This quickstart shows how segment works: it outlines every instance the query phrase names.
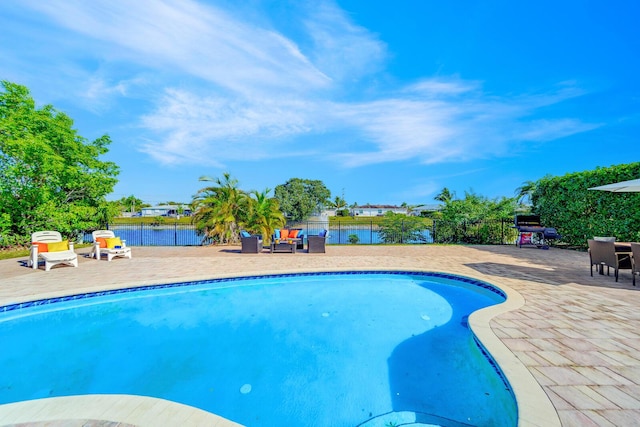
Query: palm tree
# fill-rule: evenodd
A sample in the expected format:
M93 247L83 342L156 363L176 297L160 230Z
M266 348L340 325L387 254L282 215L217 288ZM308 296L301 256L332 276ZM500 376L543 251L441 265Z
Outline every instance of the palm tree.
M262 192L254 191L250 192L249 205L249 211L246 226L252 231L262 235L266 243L269 243L270 237L273 233L275 229L284 226L286 221L284 215L280 210L278 200L274 198L269 198L268 195L271 189L267 189Z
M249 210L249 198L247 194L238 188L238 181L231 178L230 173L224 173L222 179L203 176L198 179L202 181L213 181L215 185L201 189L194 197L192 204L194 211L192 221L196 226L197 231L204 235L205 239L210 237L214 242L222 244L238 243L240 227L246 224Z
M447 187L444 187L439 194L434 197L434 200L443 202L445 205L449 203L454 199L456 193L452 193Z
M336 215L342 215L341 211L347 207L347 203L345 199L339 196L335 196L334 200L329 200L327 205L331 208L335 209L336 213Z
M403 208L405 208L408 215L412 215L416 207L420 206L418 205L409 205L408 203L404 202L400 205Z
M522 205L526 205L531 206L532 202L532 197L537 188L537 182L533 181L525 181L520 187L516 188L515 193L517 198L517 202Z
M329 205L337 210L341 210L347 206L347 202L341 197L340 196L336 196L333 201L330 201Z

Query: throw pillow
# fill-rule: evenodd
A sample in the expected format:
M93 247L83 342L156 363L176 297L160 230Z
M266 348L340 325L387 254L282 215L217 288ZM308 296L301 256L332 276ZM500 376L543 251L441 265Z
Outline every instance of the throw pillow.
M107 248L107 245L106 238L102 237L98 237L97 239L96 237L96 242L99 243L99 247L102 248Z
M297 238L300 230L294 229L295 230L291 230L289 234L289 238Z
M318 236L321 237L325 237L326 233L326 230L323 230L319 232Z
M43 242L32 242L32 246L36 246L37 248L39 253L49 252L48 251L48 244Z
M274 229L274 233L273 236L275 239L279 239L280 237L280 229Z
M69 241L64 241L60 242L48 243L48 251L51 252L65 251L69 249L68 242Z
M244 230L242 230L241 233L241 237L245 238L250 237L251 237L250 233Z
M114 246L122 246L122 243L120 238L118 237L114 237L116 238L107 238L106 240L107 248L112 249L116 247Z
M290 237L289 235L290 231L287 229L281 229L280 232L280 239L286 239Z

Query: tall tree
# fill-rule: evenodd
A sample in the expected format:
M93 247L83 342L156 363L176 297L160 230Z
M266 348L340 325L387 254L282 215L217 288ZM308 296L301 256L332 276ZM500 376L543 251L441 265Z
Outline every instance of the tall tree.
M214 182L214 185L203 188L195 195L192 204L194 211L192 221L196 226L198 232L220 244L239 243L239 230L248 223L249 205L249 198L247 193L238 188L238 180L231 178L230 173L224 173L222 178L214 178L203 176L198 180Z
M329 202L329 206L336 209L336 210L340 210L345 208L347 207L347 203L344 198L343 198L339 196L335 196L333 200Z
M274 198L267 197L271 189L267 189L263 192L253 191L250 194L249 213L247 221L247 227L252 231L262 235L266 242L270 242L270 237L276 228L284 226L285 222L284 216L280 210L278 201Z
M111 140L106 134L90 142L79 135L73 127L73 120L50 105L38 108L26 87L2 80L0 96L0 236L14 235L27 240L31 232L44 229L54 229L71 238L80 231L98 227L116 214L104 197L113 190L119 170L116 164L99 160L100 156L106 154Z
M427 224L423 218L390 212L386 212L380 225L379 235L383 242L397 244L395 243L426 242L426 236L424 232L427 228Z
M137 198L133 195L127 197L123 197L117 201L121 211L125 212L128 211L133 213L140 209L144 207L148 207L149 205L144 203L141 199Z
M452 193L447 187L444 187L439 194L434 197L434 200L442 202L446 204L450 202L454 199L456 193Z
M503 221L512 219L517 203L516 198L489 199L471 191L465 193L464 199L453 199L446 202L443 208L433 215L438 219L436 236L438 242L487 243L494 243L496 236L501 236L503 232L502 227Z
M532 203L532 197L535 192L537 188L537 182L533 181L525 181L520 187L516 188L515 193L517 200L520 205L528 206L530 207Z
M320 211L323 207L327 205L331 195L330 191L326 187L320 180L312 180L296 178L292 178L284 184L276 186L275 191L275 197L278 201L280 205L280 209L293 221L301 221L309 217L312 213Z

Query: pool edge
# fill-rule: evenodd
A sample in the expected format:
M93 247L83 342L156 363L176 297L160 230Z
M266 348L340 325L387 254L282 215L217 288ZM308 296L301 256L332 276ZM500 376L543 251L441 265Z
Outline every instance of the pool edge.
M199 427L204 425L214 427L242 427L242 425L198 408L159 398L138 395L116 394L95 394L91 395L78 395L30 400L0 405L0 426L17 424L18 423L34 427L49 426L52 421L93 420L98 422L125 423L137 426L150 426L171 425L189 427Z
M550 399L533 375L511 350L510 351L494 332L490 325L490 320L501 314L518 309L524 305L525 301L521 294L505 285L498 285L488 282L508 295L505 302L478 310L469 316L469 325L472 331L481 343L493 358L507 379L515 396L518 412L518 427L560 427L561 423L557 412Z

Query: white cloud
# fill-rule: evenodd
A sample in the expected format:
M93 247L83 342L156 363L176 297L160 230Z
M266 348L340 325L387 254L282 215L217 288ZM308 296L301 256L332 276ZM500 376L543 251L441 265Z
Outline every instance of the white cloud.
M314 44L312 55L313 62L317 67L336 80L352 82L364 75L373 74L381 70L387 55L385 44L365 29L356 25L346 16L344 11L327 2L314 3L312 16L305 20L306 27Z
M573 118L541 118L539 110L584 94L574 85L566 82L558 89L541 93L501 97L483 92L481 82L452 78L425 78L397 89L377 94L353 83L383 70L387 47L378 37L356 24L332 2L313 3L313 9L297 9L304 32L300 39L288 38L269 17L250 22L241 15L207 3L191 0L139 1L95 0L24 0L25 5L49 18L46 25L38 28L37 37L55 34L57 52L51 56L60 75L67 71L76 88L73 95L95 112L129 95L136 86L147 85L146 93L155 92L153 109L139 114L142 150L161 162L219 165L234 159L262 159L325 151L325 158L342 163L346 167L410 160L427 164L461 161L504 155L518 149L523 142L546 142L599 127ZM352 95L367 91L367 100L346 98L345 93ZM64 35L50 29L52 19L64 31ZM323 147L317 144L320 135L327 136ZM153 81L137 78L141 75L153 75ZM46 50L41 51L43 64L48 58Z
M426 164L463 161L481 158L506 155L513 150L518 150L523 142L544 142L595 129L599 124L584 123L575 119L532 119L538 108L554 104L583 93L569 87L553 93L500 98L483 94L475 83L459 81L424 80L401 91L402 98L398 96L379 101L343 106L340 112L345 121L359 128L363 137L374 145L372 150L351 152L347 149L335 156L347 165L353 167L369 164L414 159Z
M524 142L543 142L590 130L598 126L572 119L534 120L530 118L539 106L562 101L570 95L549 94L544 96L507 98L503 99L486 96L473 84L462 82L457 86L452 82L424 81L416 85L419 91L400 90L397 96L370 102L352 103L329 102L321 99L293 98L233 98L217 97L170 90L159 103L162 107L144 118L143 125L158 134L158 140L147 145L146 150L167 161L179 162L188 161L198 162L206 157L205 152L215 152L217 159L261 159L281 156L285 153L314 150L327 152L327 156L349 167L414 159L425 164L468 161L473 159L507 155ZM326 146L303 147L305 137L323 134L327 135ZM332 143L330 139L344 132L352 133L355 142Z
M234 99L210 96L201 96L193 93L171 89L167 91L159 102L159 108L152 113L143 117L142 126L158 135L158 140L145 143L144 151L166 163L209 163L211 158L217 159L218 163L230 160L253 160L274 156L274 149L282 144L282 140L310 132L313 124L314 109L318 106L297 99L243 98ZM292 155L290 151L275 156Z
M293 42L270 30L252 26L218 8L189 0L169 0L162 2L150 0L126 1L96 0L89 2L78 0L53 1L43 2L34 0L28 3L32 8L48 15L62 26L83 36L105 43L104 51L92 52L96 57L128 61L169 71L182 72L229 90L246 94L273 90L306 91L325 88L331 80L311 64L299 51Z

